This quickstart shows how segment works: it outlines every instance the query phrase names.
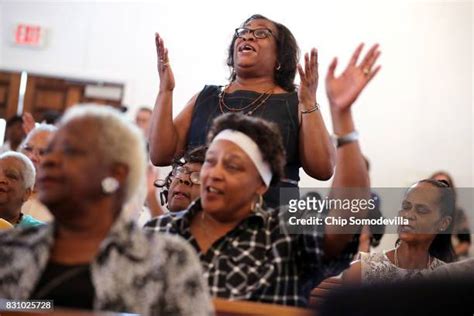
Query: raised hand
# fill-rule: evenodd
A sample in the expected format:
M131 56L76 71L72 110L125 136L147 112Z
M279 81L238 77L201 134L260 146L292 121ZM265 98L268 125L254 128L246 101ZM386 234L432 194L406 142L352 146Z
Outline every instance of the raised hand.
M370 80L377 74L381 67L380 65L373 69L374 65L381 53L378 49L379 45L377 44L373 45L367 53L359 65L357 63L364 44L360 44L354 52L348 65L341 75L336 77L334 73L337 65L337 58L334 58L329 67L326 79L326 89L330 104L334 109L342 111L349 109L350 107Z
M23 121L22 127L26 135L32 130L36 127L35 126L36 123L31 113L29 112L24 112L23 117L22 115Z
M163 40L158 33L155 33L155 41L157 53L158 63L157 68L158 66L158 70L160 81L160 91L173 91L175 84L174 76L171 68L169 62L168 54L168 50L169 49L165 48Z
M308 109L314 106L316 102L316 92L318 84L319 77L318 72L318 56L317 51L314 47L310 52L309 56L307 52L304 57L305 61L305 65L304 71L302 65L298 63L298 71L300 78L300 85L298 90L298 94L299 102L307 109Z

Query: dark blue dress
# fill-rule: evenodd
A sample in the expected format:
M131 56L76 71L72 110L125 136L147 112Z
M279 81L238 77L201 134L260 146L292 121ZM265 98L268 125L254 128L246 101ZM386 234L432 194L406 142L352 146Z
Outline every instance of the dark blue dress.
M298 99L297 92L289 92L291 93L272 94L264 104L254 111L252 116L262 118L277 124L280 130L286 152L286 158L285 177L288 179L283 181L278 185L270 187L264 197L265 201L269 207L274 207L286 203L289 198L298 198L297 184L299 180L299 169L301 166L299 155L299 138ZM207 135L214 119L222 114L219 105L219 94L223 86L207 85L199 94L194 107L190 127L187 138L186 150L205 144ZM226 93L225 103L233 108L238 109L244 107L249 104L259 96L258 92L238 90L232 93ZM279 187L292 187L297 189L291 190L291 193L282 195L280 202Z

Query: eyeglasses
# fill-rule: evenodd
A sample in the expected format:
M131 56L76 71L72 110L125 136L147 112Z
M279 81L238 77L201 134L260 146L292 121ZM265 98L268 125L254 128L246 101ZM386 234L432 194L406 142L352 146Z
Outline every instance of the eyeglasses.
M171 181L168 177L165 179L156 179L153 184L155 187L160 188L169 188L169 186L171 182Z
M201 183L200 178L200 172L196 171L190 171L187 167L183 166L176 166L172 171L172 175L175 177L177 177L185 175L189 175L189 180L190 178L191 183L198 185L202 184Z
M264 39L269 37L273 35L272 31L270 29L266 28L251 29L245 28L237 28L235 31L235 36L239 38L243 38L249 34L252 34L255 38L260 39Z

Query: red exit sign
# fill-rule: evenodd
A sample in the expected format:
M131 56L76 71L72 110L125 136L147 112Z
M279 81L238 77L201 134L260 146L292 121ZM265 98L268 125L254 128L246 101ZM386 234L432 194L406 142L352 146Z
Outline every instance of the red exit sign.
M19 46L36 47L42 47L44 43L45 31L43 27L36 25L25 24L21 23L22 24L17 24L14 30L14 43Z

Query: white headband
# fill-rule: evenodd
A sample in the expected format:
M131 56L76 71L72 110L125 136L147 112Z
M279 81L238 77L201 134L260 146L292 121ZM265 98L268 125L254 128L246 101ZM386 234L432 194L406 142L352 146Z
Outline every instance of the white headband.
M239 131L228 129L222 131L213 139L212 143L219 140L227 140L232 142L237 145L247 154L254 164L262 179L266 186L269 187L272 178L272 174L270 166L267 162L264 161L260 150L258 146L250 137L243 133Z

